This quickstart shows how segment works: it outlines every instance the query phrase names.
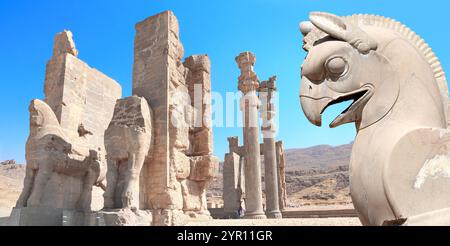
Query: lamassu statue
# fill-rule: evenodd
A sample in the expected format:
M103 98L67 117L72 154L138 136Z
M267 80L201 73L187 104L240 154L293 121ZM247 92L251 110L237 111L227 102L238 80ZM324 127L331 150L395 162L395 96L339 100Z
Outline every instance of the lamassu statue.
M371 15L357 15L342 17L326 13L315 12L310 14L310 22L302 22L300 27L304 37L304 48L308 53L303 65L300 95L301 106L308 120L317 126L321 126L321 114L328 106L352 99L352 104L331 122L330 127L336 127L346 123L355 122L357 133L353 147L350 164L350 191L353 203L363 225L450 225L450 135L447 131L447 119L448 97L446 77L438 60L426 43L416 34L408 28L396 21L384 17Z
M31 102L29 107L30 115L30 134L27 141L26 148L26 156L27 164L23 190L16 204L16 208L29 207L40 207L44 206L56 208L73 209L81 211L89 211L91 207L92 186L100 182L104 177L101 173L102 166L97 151L73 144L71 140L65 135L52 109L43 101L36 99Z

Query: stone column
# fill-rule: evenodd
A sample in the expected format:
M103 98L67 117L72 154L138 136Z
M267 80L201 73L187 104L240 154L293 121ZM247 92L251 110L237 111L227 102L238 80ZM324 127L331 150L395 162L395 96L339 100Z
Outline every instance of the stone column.
M240 199L241 195L239 191L239 178L240 172L239 168L240 164L240 156L233 152L225 153L225 157L223 169L223 190L224 212L226 217L237 217L238 212L240 204Z
M278 167L278 174L277 179L278 177L278 182L279 202L280 210L284 210L286 208L287 200L286 186L285 175L285 166L284 155L283 142L281 141L277 141L276 144L277 165Z
M264 155L265 177L266 208L266 214L268 218L281 218L282 215L279 209L279 201L277 171L277 163L275 143L276 126L274 121L275 113L275 108L273 102L272 104L273 93L276 89L275 81L277 77L273 76L267 81L262 82L259 88L259 95L261 102L261 112L262 124L261 128L264 140Z
M241 75L239 77L238 89L243 93L240 103L240 108L243 113L244 125L243 130L245 154L245 182L246 196L245 203L246 207L245 218L252 219L262 219L266 218L263 210L262 201L261 174L260 147L259 140L258 117L258 106L259 100L256 93L259 86L258 78L253 70L253 66L256 60L255 56L249 52L243 52L236 57L236 61L241 71Z

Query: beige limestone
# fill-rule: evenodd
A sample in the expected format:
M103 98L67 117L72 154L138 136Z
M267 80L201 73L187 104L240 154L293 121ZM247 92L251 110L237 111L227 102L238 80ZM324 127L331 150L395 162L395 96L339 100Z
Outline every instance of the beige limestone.
M233 216L237 217L239 209L243 201L243 193L245 192L245 188L241 185L240 181L244 175L240 168L240 163L241 157L237 154L233 152L225 154L225 157L223 169L223 191L224 209L224 213L227 217L229 216L233 217Z
M196 55L188 57L182 64L184 52L183 46L180 41L178 22L174 14L170 10L146 19L136 25L135 50L135 56L133 68L133 94L144 97L153 111L154 148L152 152L152 158L147 158L144 164L145 169L142 176L146 181L142 208L154 210L158 215L153 217L153 225L165 225L173 223L181 223L183 217L179 212L184 212L191 217L195 214L202 215L208 214L205 193L207 186L215 174L218 164L218 159L212 155L213 147L212 129L209 123L211 116L211 99L209 95L211 86L210 71L210 62L207 55Z
M244 218L253 219L262 219L267 218L263 211L262 200L261 171L260 150L258 120L258 110L259 100L256 94L256 91L259 86L259 81L253 69L256 58L251 52L242 52L235 59L241 72L238 85L239 90L242 91L243 95L240 101L240 108L243 114L244 124L243 130L245 154L245 186L246 184L245 204L246 210Z
M73 209L86 211L90 210L92 191L92 186L98 182L100 177L100 171L102 163L97 151L80 148L72 144L60 125L54 113L46 103L40 100L36 99L30 103L30 134L27 141L26 148L26 156L27 164L23 190L16 204L16 208L27 207L38 207L42 206L61 209Z
M285 175L285 164L284 153L283 142L281 141L277 141L276 144L276 148L277 170L278 170L277 174L279 198L279 206L280 210L284 210L286 208L287 202L287 193Z
M91 225L96 226L148 226L152 225L152 212L143 210L139 210L132 208L125 208L123 209L115 209L103 210L92 214L91 217L94 217L94 219L91 219Z
M267 218L263 211L261 179L261 164L260 155L264 155L265 165L265 188L267 209L266 210L267 217L274 218L281 218L279 192L279 183L278 179L279 173L278 162L282 159L277 156L275 140L276 131L275 118L275 106L272 101L276 87L275 83L276 77L273 76L260 84L256 74L253 69L256 58L251 52L244 52L235 58L241 72L239 78L238 89L244 93L240 102L240 108L243 114L244 124L243 130L244 142L244 146L239 146L239 142L237 137L228 138L230 152L226 154L224 168L224 191L227 190L227 193L224 192L224 205L227 216L235 216L242 205L242 199L244 199L246 209L244 218L254 218L258 219ZM259 107L262 120L261 130L262 130L264 141L263 145L259 143L259 134L258 109ZM237 179L240 184L245 184L245 189L236 189L236 185ZM246 178L239 178L243 172ZM240 170L243 165L244 170Z
M105 134L105 145L107 153L107 161L108 165L107 176L107 185L105 195L105 208L109 209L126 208L132 207L136 208L140 207L139 187L140 181L139 177L145 160L150 152L152 141L152 121L151 112L145 99L137 96L131 96L117 101L115 108L113 117Z
M92 197L97 198L92 192L94 184L104 188L103 180L106 172L106 160L103 141L103 136L112 116L116 99L121 96L121 88L119 84L100 72L90 67L76 57L78 53L70 31L64 31L56 35L53 50L53 55L47 64L45 81L44 86L45 102L35 99L30 105L30 135L26 145L27 172L22 193L17 202L16 209L12 217L21 218L18 223L22 225L43 224L61 225L62 221L55 221L62 218L63 211L84 213L91 210L91 206L98 206L101 201L92 202Z
M218 161L217 157L210 155L203 155L201 156L196 156L190 157L190 173L188 177L189 180L196 181L210 181L217 175L218 169L218 164L217 166Z
M66 134L72 141L76 141L78 145L85 145L92 148L99 148L104 155L103 135L112 117L116 100L121 97L121 86L115 81L97 70L90 67L75 56L74 46L71 33L66 31L56 35L55 40L53 57L48 61L46 69L46 75L44 85L45 101L52 109ZM68 43L73 45L73 49L69 49Z
M262 81L258 89L261 103L260 111L262 120L261 130L263 135L264 147L262 151L264 158L264 162L265 174L264 178L265 182L266 208L266 214L268 218L281 218L282 216L279 207L279 199L277 159L275 143L276 132L275 117L275 106L273 102L274 93L276 90L276 76L272 76L266 81Z
M75 46L75 44L73 40L73 36L72 32L68 30L64 30L64 31L55 36L54 43L53 51L53 55L56 56L61 55L66 53L70 54L74 56L78 56L78 51Z
M450 184L449 151L449 136L447 128L448 91L444 72L437 58L425 42L407 27L391 19L372 15L355 15L343 18L332 14L315 12L310 14L310 22L301 24L301 30L304 35L304 48L309 52L302 66L302 77L300 95L302 108L307 118L315 125L321 126L321 113L328 106L345 100L354 99L353 103L329 125L335 127L345 123L355 122L357 133L353 146L350 168L350 189L352 200L363 225L392 225L404 223L414 225L421 224L450 225L448 210L450 203L448 188Z
M23 224L35 217L40 221L39 210L27 206L42 205L44 218L49 211L55 214L48 215L50 221L59 221L52 224L77 225L81 224L100 225L129 225L133 224L170 225L184 224L187 217L210 218L206 201L206 188L216 174L219 161L213 154L213 138L211 123L211 70L208 55L192 55L182 63L184 51L179 38L178 21L172 12L166 11L136 24L135 53L133 68L133 96L118 100L121 96L121 88L118 83L77 58L77 52L70 30L59 33L55 39L53 56L47 65L45 83L45 103L37 100L32 102L31 132L27 148L28 170L23 193L13 216L16 222ZM93 215L89 212L91 205L100 206L97 201L91 203L91 192L94 184L106 189L104 209ZM106 162L108 162L108 181L105 188ZM44 211L44 206L50 209Z
M170 188L169 171L170 173L169 160L169 122L169 75L170 71L169 64L172 68L177 62L177 57L173 58L167 54L172 53L176 50L179 43L178 38L178 25L170 23L176 20L171 12L167 12L151 17L137 24L134 45L133 84L133 94L144 97L147 101L154 114L154 140L155 148L153 152L153 158L146 160L144 165L149 167L143 175L143 179L147 180L148 192L153 194L147 194L144 203L146 207L154 209L170 205L170 199L163 200L162 197L155 197L159 194L166 194L165 191ZM176 27L173 33L170 29L170 26ZM169 40L175 39L174 43L170 42ZM157 204L162 202L166 204Z

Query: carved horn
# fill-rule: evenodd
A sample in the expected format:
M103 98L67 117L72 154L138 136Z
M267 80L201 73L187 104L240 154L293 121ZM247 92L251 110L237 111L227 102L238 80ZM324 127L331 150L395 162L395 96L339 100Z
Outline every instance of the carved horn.
M375 50L377 47L377 42L370 37L367 33L357 26L350 23L346 23L344 19L340 17L333 14L321 12L313 12L309 14L312 24L324 32L337 39L345 41L349 43L357 49L362 53L367 53L371 50Z
M330 35L335 38L342 40L346 40L347 27L343 20L338 16L329 13L319 12L313 12L311 13L310 14L310 19L313 25L320 29L324 32Z

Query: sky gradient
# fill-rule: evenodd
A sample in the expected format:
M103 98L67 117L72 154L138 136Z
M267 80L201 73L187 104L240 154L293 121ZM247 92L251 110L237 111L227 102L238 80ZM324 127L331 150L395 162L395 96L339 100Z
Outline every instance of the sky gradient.
M302 113L298 97L300 76L300 66L306 54L301 48L302 38L298 28L299 21L307 20L310 11L325 11L340 15L364 13L381 15L397 19L423 37L440 59L445 71L449 70L450 58L448 48L450 41L448 22L449 1L435 0L421 1L393 0L301 0L256 0L252 1L222 0L185 1L179 0L147 0L121 1L117 0L73 1L43 0L39 1L28 0L4 1L0 1L0 78L2 95L0 99L0 160L13 159L25 163L25 143L29 132L28 113L29 102L35 98L44 99L43 91L46 63L51 57L54 34L66 29L73 32L80 59L119 82L122 86L124 97L131 95L134 30L135 23L165 10L172 10L180 22L180 37L185 49L185 57L195 54L208 54L211 60L212 90L219 93L236 92L239 70L233 58L243 51L251 51L257 56L255 70L261 81L276 74L279 94L279 133L277 138L285 141L285 148L299 148L322 144L338 145L351 142L355 135L354 124L348 124L332 130L327 125L349 104L336 105L326 111L323 118L323 127L319 128L310 124ZM215 153L221 160L228 149L227 136L242 135L242 129L215 127L214 132Z

